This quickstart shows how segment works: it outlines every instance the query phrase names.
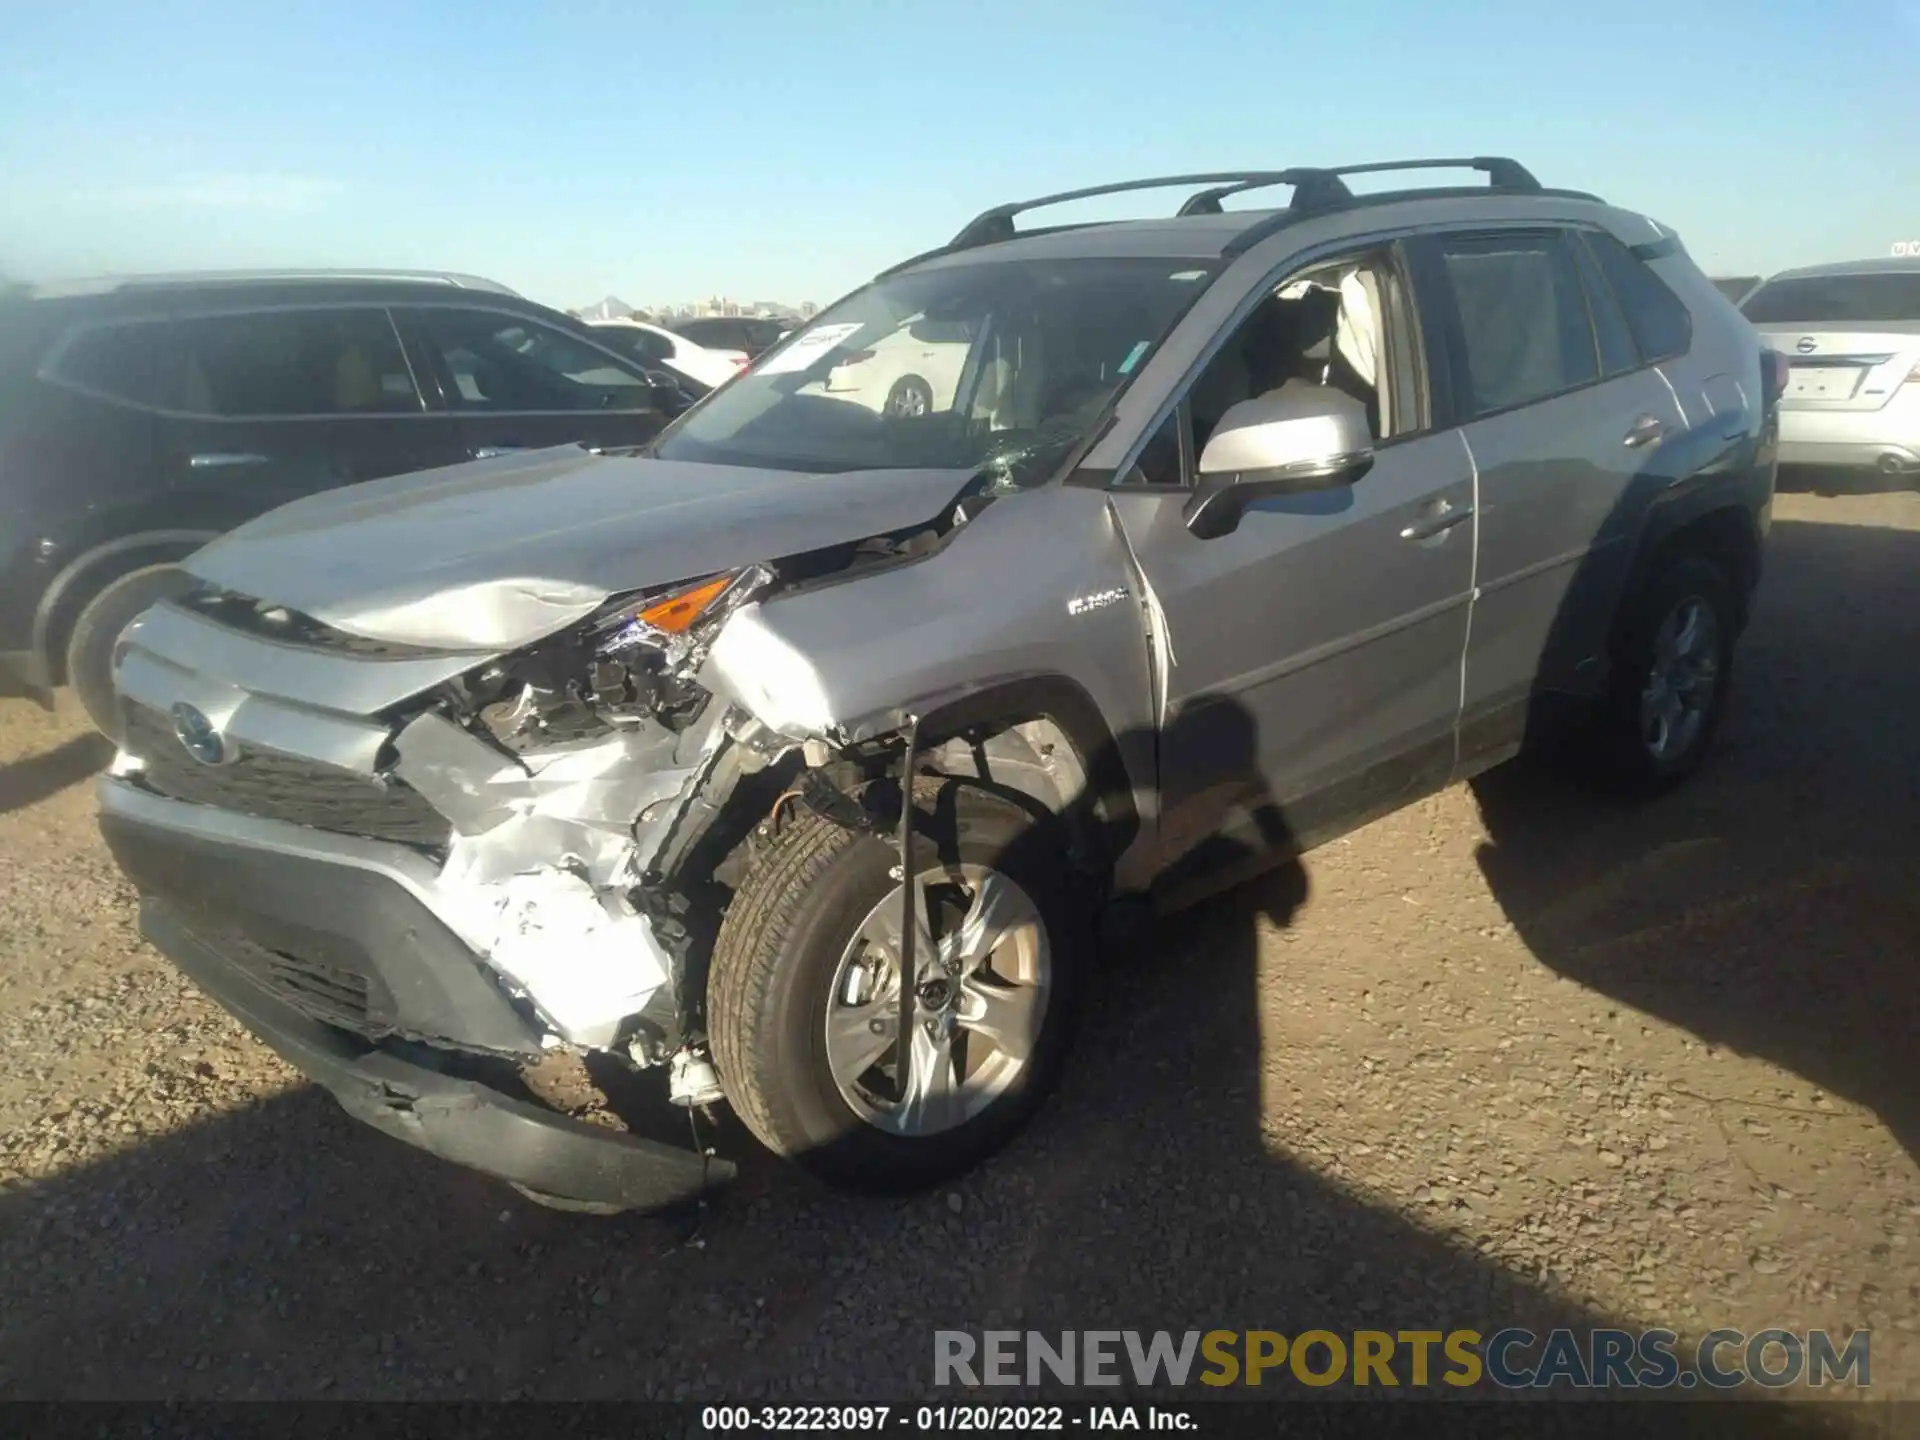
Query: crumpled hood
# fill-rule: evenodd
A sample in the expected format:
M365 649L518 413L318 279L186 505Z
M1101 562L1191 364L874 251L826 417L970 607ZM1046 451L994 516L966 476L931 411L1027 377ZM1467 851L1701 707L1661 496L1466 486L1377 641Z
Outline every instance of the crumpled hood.
M232 591L288 607L348 633L393 643L492 652L517 648L585 616L615 593L674 582L930 522L956 497L968 476L955 470L875 470L820 474L597 455L571 445L395 477L321 493L290 503L215 540L186 562L192 574Z

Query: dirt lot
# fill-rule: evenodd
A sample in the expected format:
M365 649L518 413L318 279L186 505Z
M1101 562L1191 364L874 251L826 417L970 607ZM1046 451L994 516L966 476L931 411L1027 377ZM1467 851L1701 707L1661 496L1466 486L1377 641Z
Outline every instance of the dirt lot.
M0 1392L26 1396L908 1396L928 1384L934 1328L1446 1328L1594 1317L1697 1335L1712 1327L1873 1327L1873 1391L1920 1398L1920 569L1920 496L1781 497L1761 612L1746 642L1721 756L1690 789L1641 811L1613 809L1521 771L1452 790L1310 857L1305 867L1182 920L1102 984L1064 1091L1014 1149L955 1191L903 1203L837 1198L756 1159L699 1222L561 1216L349 1123L137 941L131 898L95 838L89 776L105 758L73 721L0 701Z

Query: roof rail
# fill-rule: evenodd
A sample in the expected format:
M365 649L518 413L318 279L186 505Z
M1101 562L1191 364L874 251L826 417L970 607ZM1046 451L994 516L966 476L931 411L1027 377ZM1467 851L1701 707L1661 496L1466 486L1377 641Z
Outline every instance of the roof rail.
M1051 194L1024 201L1011 202L983 211L959 231L945 249L963 249L1011 238L1015 234L1012 223L1014 217L1032 209L1079 200L1135 191L1193 185L1242 185L1292 183L1284 177L1299 172L1247 170L1243 171L1184 174L1113 183Z
M39 297L72 297L134 289L270 282L315 282L342 281L437 284L517 297L517 293L502 283L478 276L452 271L388 269L261 269L170 272L108 276L35 285L32 293Z
M1278 185L1291 185L1295 192L1285 210L1294 218L1373 200L1371 196L1355 197L1342 176L1422 169L1472 169L1487 174L1491 192L1546 194L1539 181L1520 163L1507 157L1481 156L1386 161L1336 167L1298 167L1282 170L1254 170L1155 177L1084 188L996 206L977 215L942 250L960 250L1014 238L1013 218L1027 211L1051 205L1134 191L1192 185L1209 186L1193 195L1179 208L1178 217L1221 213L1221 199L1244 191Z

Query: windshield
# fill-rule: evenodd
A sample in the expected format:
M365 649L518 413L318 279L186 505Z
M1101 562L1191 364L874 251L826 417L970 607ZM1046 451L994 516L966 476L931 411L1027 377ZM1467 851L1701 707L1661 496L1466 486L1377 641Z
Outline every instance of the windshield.
M1016 488L1047 478L1212 278L1213 266L1191 261L1127 257L995 262L932 269L883 278L827 311L662 435L654 450L661 458L817 472L888 468L987 469L997 485Z
M1750 295L1740 307L1750 324L1814 325L1834 322L1859 323L1920 321L1920 272L1884 272L1790 278L1768 283Z

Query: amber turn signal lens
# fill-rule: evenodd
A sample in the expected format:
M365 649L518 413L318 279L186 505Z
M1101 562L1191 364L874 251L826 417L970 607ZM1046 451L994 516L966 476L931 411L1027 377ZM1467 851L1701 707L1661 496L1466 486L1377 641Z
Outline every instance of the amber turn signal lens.
M734 578L733 574L722 574L684 590L668 595L638 613L637 618L642 622L662 632L677 634L684 632L714 600L726 590Z

